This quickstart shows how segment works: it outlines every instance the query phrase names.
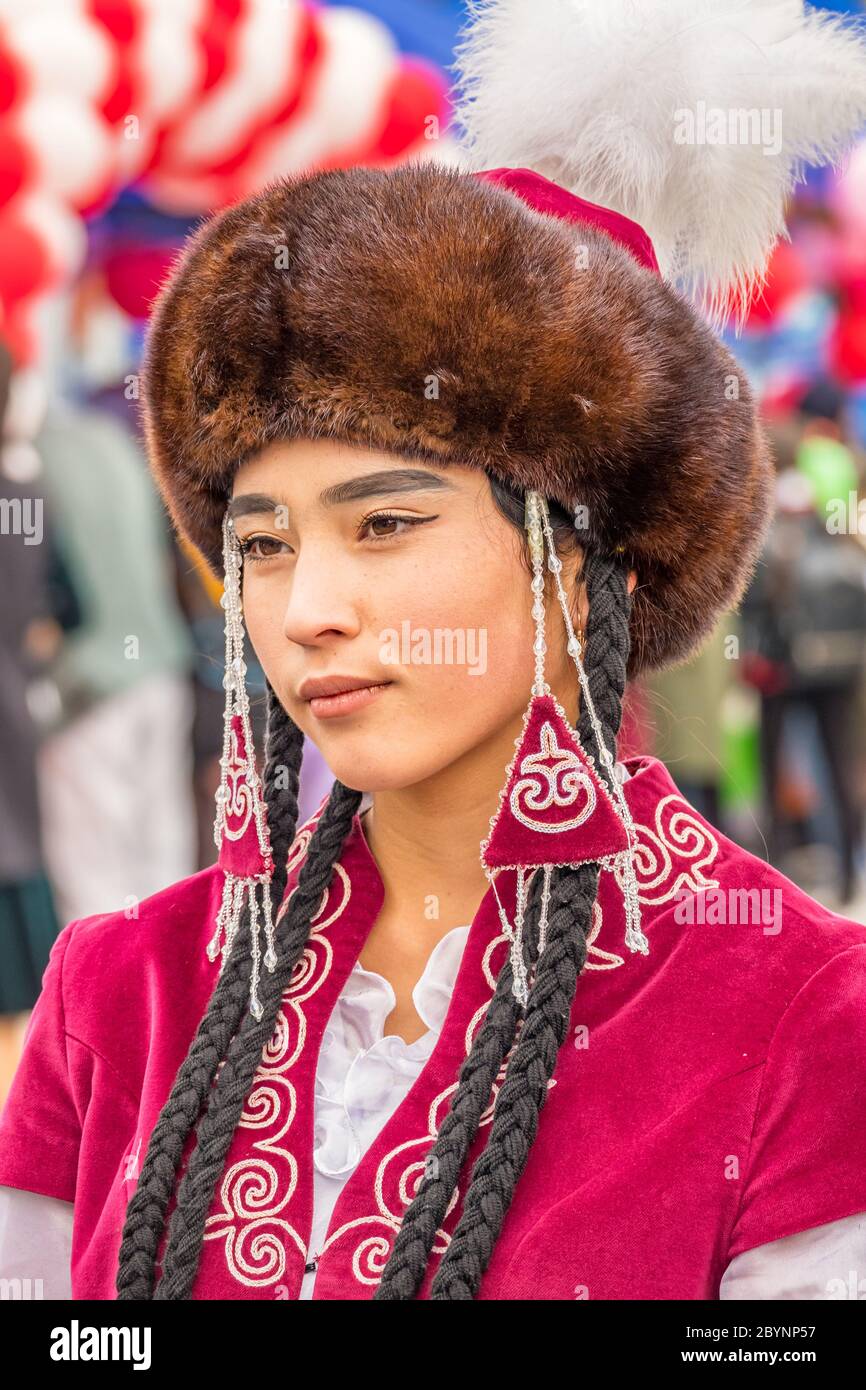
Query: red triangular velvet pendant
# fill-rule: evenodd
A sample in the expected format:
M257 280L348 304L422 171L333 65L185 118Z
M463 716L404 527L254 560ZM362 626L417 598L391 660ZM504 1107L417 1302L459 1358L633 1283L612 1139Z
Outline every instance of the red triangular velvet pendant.
M525 720L523 735L509 768L500 806L493 820L490 836L482 846L482 861L486 868L512 868L545 864L573 864L590 861L628 849L627 832L615 809L611 796L589 762L561 707L550 694L532 698Z
M226 772L226 796L218 860L219 865L225 872L242 879L262 878L267 876L273 867L268 834L261 799L249 784L247 774L247 752L241 716L236 714L231 717L229 740L229 757ZM257 819L257 802L262 819L261 836Z

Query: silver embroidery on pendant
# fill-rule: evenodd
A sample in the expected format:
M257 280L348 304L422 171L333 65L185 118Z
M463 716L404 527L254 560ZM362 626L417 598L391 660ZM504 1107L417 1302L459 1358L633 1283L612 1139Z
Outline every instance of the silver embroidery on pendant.
M229 760L226 768L227 794L221 820L221 831L229 840L236 841L241 839L245 833L254 809L253 793L246 780L247 772L246 761L240 757L237 731L232 728L229 732Z
M549 721L544 721L541 730L541 744L539 750L524 757L518 769L522 779L515 783L508 800L513 814L527 828L545 833L559 833L580 827L593 814L597 799L595 786L580 760L573 751L558 744L554 727ZM527 812L542 812L554 806L565 808L576 804L583 794L587 800L579 814L567 821L548 822L539 820L524 811L518 802L523 798ZM543 760L555 760L555 766L547 766Z

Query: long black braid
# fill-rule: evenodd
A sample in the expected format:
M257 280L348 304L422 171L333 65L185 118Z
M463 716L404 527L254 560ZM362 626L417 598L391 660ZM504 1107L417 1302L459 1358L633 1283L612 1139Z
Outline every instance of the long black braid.
M537 1132L539 1115L568 1025L576 983L586 961L586 941L598 884L599 866L590 863L575 870L555 870L552 876L547 939L532 985L526 1013L495 1104L490 1136L473 1169L461 1216L430 1289L432 1299L472 1299L477 1292ZM394 1300L414 1298L423 1280L432 1246L490 1095L492 1083L517 1031L519 1007L508 1005L511 973L509 965L503 968L485 1021L462 1068L458 1090L425 1163L425 1175L405 1214L374 1298ZM626 570L618 561L591 556L583 567L589 605L584 665L605 745L613 752L620 724L629 648L629 601ZM581 740L602 775L607 777L587 707L582 708L578 727ZM538 894L529 906L530 937L537 931Z
M318 913L363 794L336 781L312 836L281 929L278 963L273 973L264 972L259 993L264 1012L258 1022L248 1010L232 1042L209 1099L209 1104L196 1129L196 1144L178 1190L178 1201L169 1223L168 1239L162 1264L163 1274L154 1294L157 1300L188 1299L198 1268L207 1215L262 1054L274 1031L283 993L306 946L312 918Z
M152 1299L157 1253L184 1146L210 1090L218 1068L248 1006L251 941L248 929L238 931L231 955L226 962L186 1058L179 1069L170 1094L154 1127L135 1191L127 1209L120 1249L116 1286L119 1299ZM273 883L274 902L279 903L285 888L287 855L296 830L303 734L287 715L269 685L267 724L267 758L263 778L275 868Z

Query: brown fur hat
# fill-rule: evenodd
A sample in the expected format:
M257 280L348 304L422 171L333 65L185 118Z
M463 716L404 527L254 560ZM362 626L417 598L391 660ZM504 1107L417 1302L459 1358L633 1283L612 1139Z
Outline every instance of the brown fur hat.
M637 571L629 674L686 658L711 630L720 612L739 600L769 520L771 464L744 371L692 308L666 283L598 228L539 213L502 186L432 163L411 163L390 170L348 169L284 179L206 221L190 238L155 306L144 362L144 423L152 467L177 525L220 571L222 518L237 464L276 438L328 436L435 463L473 465L522 488L536 488L588 521L580 541L621 557Z

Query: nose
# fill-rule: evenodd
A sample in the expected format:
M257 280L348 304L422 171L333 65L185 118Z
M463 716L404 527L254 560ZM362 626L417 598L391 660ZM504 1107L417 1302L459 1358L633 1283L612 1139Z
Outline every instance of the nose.
M326 546L306 545L300 551L294 565L291 588L284 612L283 633L292 642L308 647L323 646L333 642L335 638L353 638L362 628L356 600L357 586L351 583L345 558L337 555Z

